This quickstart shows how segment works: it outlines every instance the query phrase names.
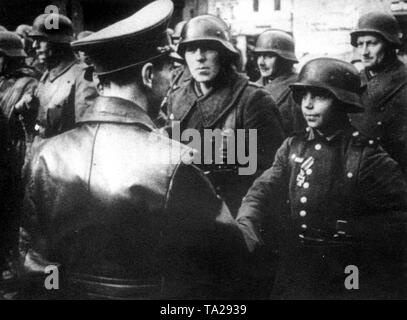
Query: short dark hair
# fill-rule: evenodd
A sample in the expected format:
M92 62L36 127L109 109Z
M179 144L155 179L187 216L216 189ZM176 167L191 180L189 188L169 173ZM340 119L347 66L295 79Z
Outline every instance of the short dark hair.
M99 80L102 85L105 85L112 82L120 86L124 86L129 84L133 82L141 83L142 79L141 78L141 72L144 65L149 62L153 64L155 70L160 71L164 68L165 65L171 62L169 55L163 55L153 59L126 69L104 75L99 75Z

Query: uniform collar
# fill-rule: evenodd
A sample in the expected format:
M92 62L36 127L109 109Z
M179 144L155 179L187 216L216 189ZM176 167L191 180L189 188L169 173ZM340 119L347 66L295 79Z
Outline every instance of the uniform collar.
M156 129L154 123L144 110L138 105L131 101L116 97L103 97L101 96L96 98L95 102L89 107L86 110L78 122L78 123L93 122L123 123L126 124L137 124L145 126L150 130Z
M372 77L368 71L369 70L362 70L361 74L362 86L364 86L368 85L368 83L377 79L383 80L384 79L387 81L391 81L395 77L405 76L407 72L407 70L405 66L402 62L397 59L393 61L388 63L384 69L373 76Z
M379 109L387 103L388 99L392 96L407 84L407 69L405 65L398 60L389 63L384 70L373 77L369 79L367 71L362 71L362 81L364 90L367 90L368 96L368 103L372 108Z
M262 85L266 86L266 85L276 81L283 81L288 78L293 76L294 72L291 71L291 72L281 74L273 76L266 77L262 77L261 79Z
M306 130L307 131L306 140L309 141L315 141L313 140L320 141L325 141L329 143L335 141L341 136L342 136L349 131L352 130L351 124L348 122L343 128L339 129L333 133L328 136L321 135L317 130L308 127Z
M54 81L69 70L73 65L77 63L77 61L73 58L71 59L67 59L62 61L55 67L45 72L40 81L44 81L48 78L52 83Z
M193 78L188 81L181 90L182 98L182 105L176 106L170 111L174 113L175 119L179 119L181 122L189 113L197 101L204 127L209 128L213 126L218 120L234 106L241 95L241 92L245 89L249 82L247 78L235 72L234 72L216 83L215 87L206 94L202 96L198 96L196 90Z

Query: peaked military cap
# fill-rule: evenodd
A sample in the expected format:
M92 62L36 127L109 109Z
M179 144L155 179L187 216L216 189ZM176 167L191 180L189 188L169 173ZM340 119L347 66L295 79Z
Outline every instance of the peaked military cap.
M167 31L168 25L174 9L173 3L168 0L158 0L149 4L131 16L77 41L71 42L72 49L84 51L90 57L95 68L95 73L99 75L110 74L142 64L164 55L168 55L172 49L170 47L171 41Z

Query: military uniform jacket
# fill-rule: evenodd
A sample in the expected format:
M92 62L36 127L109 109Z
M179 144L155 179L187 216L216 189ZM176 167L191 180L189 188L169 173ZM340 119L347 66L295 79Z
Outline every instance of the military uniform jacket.
M239 129L257 129L257 170L256 175L237 177L237 175L213 180L216 187L222 189L225 197L231 199L228 204L237 209L243 196L251 184L254 177L266 169L273 161L275 153L284 139L281 117L272 98L266 91L239 74L233 72L220 78L213 90L204 96L197 96L194 79L186 73L178 83L178 87L174 88L168 98L168 113L173 115L174 120L180 121L181 132L189 128L198 130L203 135L204 129L234 130ZM246 135L246 148L249 144L248 133Z
M353 125L366 135L372 137L380 142L385 150L401 165L402 169L406 172L407 166L407 69L400 61L396 60L390 64L381 72L369 80L366 71L362 73L363 86L362 101L366 109L364 113L352 115L352 121Z
M240 253L237 257L243 257L246 246L235 222L226 208L218 198L209 182L197 168L189 164L191 160L190 149L157 133L152 121L142 109L132 102L115 97L100 97L85 112L76 128L51 139L43 140L37 147L27 173L26 214L23 225L28 236L24 237L27 270L39 269L33 261L54 261L62 266L73 283L71 289L77 287L83 292L92 295L141 298L176 297L210 297L220 292L214 286L221 284L222 275L232 276L232 266L237 266L238 261L230 262L230 250Z
M71 129L87 108L93 101L97 95L95 86L92 82L85 79L86 66L77 62L73 58L61 62L58 66L45 72L41 78L39 84L36 94L37 99L35 102L38 108L37 122L40 128L39 130L42 137L50 137Z
M358 298L367 298L370 293L374 297L395 294L402 278L402 262L406 257L400 244L405 242L407 214L407 186L398 164L376 143L361 136L359 132L350 127L327 138L321 136L314 130L287 139L277 153L273 166L257 179L244 199L237 219L246 237L247 242L252 251L262 247L267 241L276 243L281 257L279 274L276 281L275 294L290 298L346 298L348 293L343 287L345 266L356 264L364 275L363 292L368 294ZM391 292L384 290L383 283L391 283ZM382 275L386 280L381 282Z
M257 83L265 87L265 88L272 96L279 110L282 117L285 131L289 136L295 132L299 132L305 130L306 124L301 111L301 107L296 104L292 96L292 92L288 85L295 83L298 75L294 72L290 72L279 76L273 79L260 78Z

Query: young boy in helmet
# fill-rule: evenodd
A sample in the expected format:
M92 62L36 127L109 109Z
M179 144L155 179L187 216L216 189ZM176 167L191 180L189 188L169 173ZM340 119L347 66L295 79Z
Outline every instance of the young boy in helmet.
M237 219L246 236L248 246L253 253L272 240L279 250L280 263L273 292L274 296L280 298L392 298L401 296L402 266L403 259L402 248L396 244L402 243L406 227L407 209L407 186L398 164L374 141L364 137L350 125L347 113L362 112L358 90L360 83L357 71L351 64L333 58L320 58L308 62L301 71L297 82L291 86L296 100L300 105L308 126L306 132L288 138L278 151L273 166L257 179L243 200ZM355 287L346 282L350 266L356 267L360 277Z
M284 136L281 119L277 108L270 95L262 88L236 72L235 64L239 57L238 53L231 43L227 25L224 21L217 17L209 15L202 15L189 20L182 30L181 40L178 46L178 52L185 60L187 67L186 73L189 77L183 76L183 80L178 82L177 87L173 89L169 96L167 110L169 118L179 122L181 131L188 129L196 129L204 138L204 130L209 129L213 130L217 129L229 135L239 129L257 129L256 172L251 175L238 175L235 164L227 163L227 167L219 168L201 163L203 169L208 175L233 212L236 213L242 198L247 191L256 176L260 174L272 161L276 151L283 141ZM235 149L248 147L249 141L246 133L247 140ZM203 160L206 155L202 153L199 155ZM208 142L203 139L201 146Z
M260 72L261 76L257 83L265 87L266 90L269 91L278 107L283 119L284 128L289 136L294 132L299 131L305 128L305 122L302 116L300 109L293 100L289 85L295 82L298 76L293 67L298 61L295 54L295 44L293 38L285 31L275 29L271 29L265 31L258 37L254 51L257 59L257 65Z

